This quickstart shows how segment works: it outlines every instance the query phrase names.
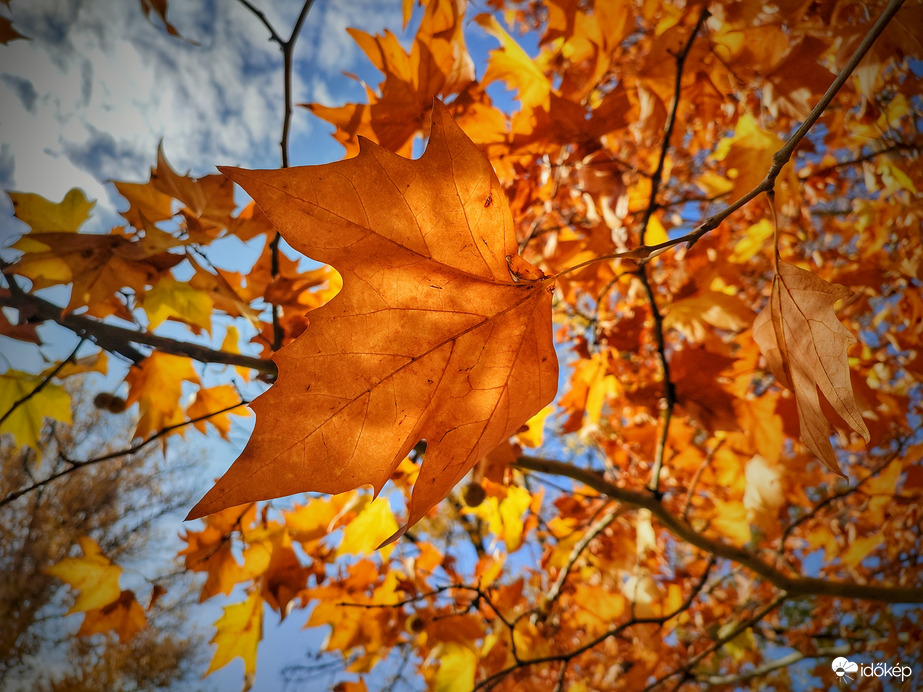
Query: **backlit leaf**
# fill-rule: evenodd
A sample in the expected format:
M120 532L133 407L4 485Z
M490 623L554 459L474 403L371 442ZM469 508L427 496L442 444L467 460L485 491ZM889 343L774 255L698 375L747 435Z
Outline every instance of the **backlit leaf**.
M370 483L377 493L420 438L427 440L427 451L408 509L407 526L416 522L454 487L477 461L511 435L555 395L558 364L551 340L550 287L541 272L518 256L509 207L489 164L437 101L430 143L420 161L408 161L366 142L357 158L338 163L277 171L225 171L244 184L293 247L335 267L343 277L343 290L328 304L311 312L309 330L277 354L279 381L252 404L257 413L256 430L242 455L189 515L195 518L231 505L307 490L336 493Z
M81 536L78 541L83 553L83 557L72 557L66 558L45 569L45 573L57 577L68 584L79 593L68 614L89 611L101 608L117 601L120 597L119 578L123 568L113 564L103 554L98 544L89 536Z
M837 319L833 307L836 301L848 297L851 292L844 287L824 281L812 273L780 261L779 272L774 279L770 304L756 317L752 334L778 382L795 393L803 442L833 471L842 475L829 440L832 427L821 407L819 392L845 422L868 441L869 432L854 396L850 380L847 350L857 339Z
M256 671L257 648L262 638L263 602L258 592L252 591L245 601L224 607L222 616L215 622L216 632L211 641L217 648L207 671L207 675L225 666L235 658L241 658L244 663L245 675L249 682L244 689L249 689Z

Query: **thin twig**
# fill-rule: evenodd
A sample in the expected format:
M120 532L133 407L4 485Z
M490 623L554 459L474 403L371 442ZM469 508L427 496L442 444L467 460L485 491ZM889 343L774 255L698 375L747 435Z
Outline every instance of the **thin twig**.
M32 390L16 401L12 405L0 418L0 425L2 425L12 414L16 409L24 404L39 393L63 369L66 364L75 362L77 352L87 340L82 338L67 358L63 360L37 385Z
M643 287L650 306L653 320L653 333L663 379L663 398L664 402L660 435L656 448L649 486L653 493L658 493L660 479L673 411L676 403L676 387L672 380L669 359L667 355L662 314L658 306L648 272L646 263L640 266L638 276ZM664 166L676 120L682 89L682 78L684 65L697 35L710 15L708 8L703 8L687 42L682 50L676 57L676 71L673 102L664 133L657 166L651 180L651 188L649 200L641 224L640 241L644 245L650 221L657 206L657 197L663 177Z
M688 488L681 516L684 521L688 521L688 513L691 507L691 502L695 492L698 483L704 471L714 458L716 454L724 444L725 440L723 437L706 455L705 458L696 471L692 479Z
M803 660L821 658L832 659L839 656L848 656L855 650L846 644L841 646L820 648L811 653L796 651L741 673L725 675L710 675L701 680L709 685L718 686L732 685L736 686L742 683L768 674L782 668L786 668Z
M680 675L684 676L699 662L722 647L761 620L778 607L788 598L789 594L783 592L749 618L740 623L730 631L721 637L705 650L689 659L684 665L659 678L644 688L643 692L649 692L671 678Z
M554 654L528 659L516 659L516 663L505 668L489 676L476 685L474 690L488 689L508 675L522 668L547 663L560 662L565 663L590 650L612 637L618 636L627 629L638 625L649 624L662 625L688 609L701 592L715 563L715 559L711 557L697 583L681 604L674 610L661 616L643 617L632 617L626 621L610 629L567 652L559 654Z
M7 505L21 497L79 469L102 462L134 454L155 441L177 430L246 405L249 401L242 401L236 404L172 425L166 426L146 439L127 448L85 460L71 460L61 455L69 465L63 469L27 487L11 493L0 500L0 507Z
M617 504L615 504L607 510L588 528L584 534L574 545L564 567L560 570L554 583L543 600L541 606L542 612L547 613L559 596L570 572L583 552L596 536L603 532L613 521L624 513L626 509Z
M314 0L306 0L296 21L289 39L284 41L264 14L247 0L238 0L261 21L270 33L270 38L280 46L283 56L284 105L281 137L280 141L281 155L281 168L289 168L289 142L291 119L293 111L292 82L294 46ZM281 235L277 230L269 245L271 256L270 260L271 264L270 271L273 282L280 274L280 248ZM280 321L281 314L280 306L274 303L272 307L272 324L273 328L272 351L277 351L282 345L284 334Z

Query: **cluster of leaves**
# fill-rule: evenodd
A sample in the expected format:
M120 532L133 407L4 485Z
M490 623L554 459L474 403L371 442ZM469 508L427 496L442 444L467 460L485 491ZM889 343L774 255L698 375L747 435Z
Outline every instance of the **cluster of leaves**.
M827 683L830 658L859 650L883 660L921 660L919 612L886 605L923 602L919 497L923 494L923 444L919 437L923 332L919 49L922 3L814 3L496 2L473 22L499 43L479 77L465 44L464 2L427 0L409 52L393 34L350 33L384 78L363 104L307 107L330 124L351 159L326 166L261 172L232 169L196 180L173 172L162 153L148 183L115 183L128 205L122 226L97 234L78 232L91 207L77 191L58 204L13 192L16 216L27 224L0 300L20 316L0 322L0 334L37 343L36 322L52 320L131 360L123 405L137 405L139 445L209 422L225 437L252 370L277 381L255 404L257 427L244 454L196 508L204 527L185 531L185 569L206 574L200 598L246 592L216 623L214 670L240 655L252 679L267 606L283 617L310 608L307 626L331 628L324 646L361 678L341 689L364 689L367 674L388 659L403 659L433 689L652 689L658 686L759 684L790 688L794 663ZM39 377L7 373L17 388L1 427L22 442L54 411L40 403L66 373L63 367ZM251 271L227 270L206 257L239 240L260 248ZM304 271L281 250L279 235L314 259L335 264ZM64 308L35 293L58 285L72 287ZM303 491L336 493L259 506L255 502ZM189 330L183 341L153 332L169 321ZM259 204L235 208L231 178ZM558 380L551 331L564 367L562 394L551 407ZM209 364L220 365L227 383L203 387ZM430 137L422 159L406 160L419 134ZM515 28L538 43L537 55L522 49ZM287 57L293 46L269 27Z

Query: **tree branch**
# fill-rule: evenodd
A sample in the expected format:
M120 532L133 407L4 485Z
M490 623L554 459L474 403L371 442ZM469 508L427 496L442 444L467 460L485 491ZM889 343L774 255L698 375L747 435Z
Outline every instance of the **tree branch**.
M810 654L796 651L763 665L741 673L725 675L711 675L701 679L709 685L736 685L768 674L776 670L788 667L805 659L824 658L834 658L840 656L847 656L854 652L852 648L846 645L835 647L821 648Z
M11 293L7 296L0 295L0 307L11 307L44 321L53 321L83 338L90 339L105 350L124 355L136 361L142 359L143 355L135 349L134 345L146 345L162 352L188 357L204 363L224 364L246 367L273 377L277 374L276 366L272 361L244 355L226 352L145 332L124 328L84 315L64 314L64 309L36 295L25 293L14 281L10 281Z
M293 53L295 43L314 0L306 0L294 25L291 35L287 41L283 40L264 14L247 0L238 0L261 21L270 33L271 39L279 45L283 55L284 104L282 130L280 142L281 154L281 168L289 168L289 139L291 119L293 111L292 84ZM274 352L282 346L284 335L280 322L280 307L276 304L271 304L273 335L271 347ZM277 231L270 242L271 262L270 273L273 280L278 277L280 270L280 249L281 234Z
M521 455L513 464L526 470L572 478L615 500L635 507L648 509L659 522L676 537L708 553L737 563L762 577L791 597L823 596L893 603L923 603L923 588L870 584L831 580L809 577L791 577L763 561L751 551L699 533L691 525L669 512L659 499L652 494L639 492L618 487L605 479L600 474L559 461Z
M650 305L653 321L655 343L662 370L664 404L660 436L656 449L656 454L651 474L650 487L653 492L659 492L659 481L673 412L676 402L676 389L671 377L670 364L667 356L663 324L663 316L659 309L648 272L647 264L641 264L638 275ZM684 65L697 35L710 15L707 7L703 7L689 38L682 50L676 57L676 70L673 101L666 125L656 169L651 179L651 188L649 200L641 223L640 242L644 245L650 221L657 206L657 197L663 177L664 166L676 120L682 89L682 78Z
M580 556L596 536L603 532L615 519L625 513L625 508L615 504L603 512L586 531L573 547L565 565L560 571L554 583L540 604L540 612L545 615L560 595L567 578Z
M674 610L661 616L645 617L633 617L565 653L548 655L530 659L520 659L515 654L515 638L510 634L516 663L505 668L491 675L475 685L474 690L488 689L508 675L521 668L555 662L567 663L576 657L594 648L611 637L617 636L626 630L634 626L648 624L662 625L688 609L701 592L714 565L714 558L710 559L697 583L682 603Z

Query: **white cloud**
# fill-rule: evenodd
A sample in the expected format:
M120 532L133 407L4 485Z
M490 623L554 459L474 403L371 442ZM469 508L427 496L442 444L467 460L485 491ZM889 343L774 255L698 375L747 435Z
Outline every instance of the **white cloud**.
M168 17L183 35L201 44L196 46L174 38L145 20L136 2L36 0L11 6L15 26L33 41L17 41L0 48L0 142L3 146L2 183L6 188L34 192L59 200L70 187L81 187L105 209L117 203L105 180L143 180L155 159L157 142L162 138L167 156L176 169L202 175L225 163L265 168L278 165L283 99L281 52L260 21L237 2L170 2ZM400 30L399 3L318 1L311 10L296 49L295 102L321 99L335 104L362 94L340 71L360 71L368 63L344 29L349 25L380 32L385 25ZM292 121L293 160L316 163L319 130L306 112L297 108ZM284 39L290 34L301 3L267 3L266 15ZM338 152L319 154L322 161L338 157Z

